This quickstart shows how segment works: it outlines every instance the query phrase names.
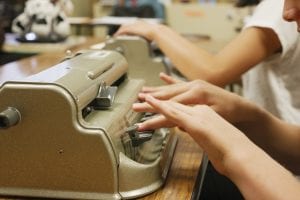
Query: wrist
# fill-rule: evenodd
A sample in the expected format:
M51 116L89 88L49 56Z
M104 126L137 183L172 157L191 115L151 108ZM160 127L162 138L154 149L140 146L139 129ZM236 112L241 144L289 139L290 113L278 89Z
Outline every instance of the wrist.
M150 41L155 41L157 37L157 35L159 31L159 27L158 26L160 25L158 25L154 24L156 25L151 25L150 27L150 31L148 32L148 36L147 36Z
M274 131L274 127L277 123L278 125L278 119L277 119L270 113L264 109L248 101L240 101L241 105L236 107L242 108L237 111L235 116L238 117L235 123L236 127L240 130L249 138L256 143L260 142L256 140L263 137L262 136L266 135L266 133L270 133ZM264 133L263 135L261 134Z
M228 142L223 142L221 146L217 149L212 149L209 151L206 147L205 151L207 154L209 159L212 163L216 170L221 174L227 177L231 180L235 182L236 178L238 177L242 177L243 175L243 164L247 164L250 160L251 162L251 157L253 157L253 152L246 146L248 146L247 142L237 138L236 139L232 138L231 137L232 140Z
M258 122L259 124L263 124L267 119L268 121L269 115L267 111L266 111L262 108L261 107L254 104L253 103L242 98L241 97L238 103L239 105L234 107L238 108L235 116L236 116L237 120L235 121L240 122L245 122L245 123L249 122L253 123L254 122Z
M152 41L156 41L156 42L158 41L160 36L165 34L166 26L165 26L161 24L156 24L152 26L152 29L150 33L149 38Z
M256 163L254 162L257 158L257 153L259 149L258 149L256 145L251 142L246 136L242 135L240 136L244 138L243 139L239 139L239 143L236 143L227 150L223 160L223 170L225 171L221 172L230 179L234 181L234 182L238 181L239 178L245 176L244 172L246 167L245 165L249 165L251 161L252 162Z

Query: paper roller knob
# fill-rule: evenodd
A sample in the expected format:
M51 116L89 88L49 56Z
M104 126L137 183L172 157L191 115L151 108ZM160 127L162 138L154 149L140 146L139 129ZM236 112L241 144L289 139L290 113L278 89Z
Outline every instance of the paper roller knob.
M17 124L21 119L21 115L19 111L15 108L11 107L8 107L8 108L0 113L0 129L3 129L8 128Z

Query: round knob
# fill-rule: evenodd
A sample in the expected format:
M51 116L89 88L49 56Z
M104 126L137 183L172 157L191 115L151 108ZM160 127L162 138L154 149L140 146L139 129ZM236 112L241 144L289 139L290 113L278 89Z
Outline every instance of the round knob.
M19 111L15 108L11 107L8 107L8 108L0 113L0 129L8 128L17 124L21 119L21 115Z

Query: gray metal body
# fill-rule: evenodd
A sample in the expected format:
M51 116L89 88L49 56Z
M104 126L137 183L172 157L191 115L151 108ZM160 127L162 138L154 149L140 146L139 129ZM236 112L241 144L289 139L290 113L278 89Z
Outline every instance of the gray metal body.
M116 50L123 54L129 64L129 73L132 78L143 78L146 82L147 85L160 85L164 83L159 79L159 72L168 72L168 66L166 65L165 58L161 56L155 54L152 47L148 41L140 37L136 36L119 36L117 37L110 38L106 40L104 49L112 50Z
M131 106L137 99L138 92L144 84L143 80L129 79L125 76L128 67L125 58L115 51L88 51L69 60L63 62L38 74L22 80L6 82L0 86L0 112L5 110L9 112L13 109L18 117L12 119L12 124L8 123L0 117L0 166L0 191L1 195L87 199L125 199L134 198L148 194L161 187L166 177L173 155L177 139L171 132L165 135L164 139L160 146L154 145L153 147L160 150L158 157L148 162L140 162L129 156L124 147L122 137L128 127L139 121L141 114L132 111ZM117 83L118 89L112 107L102 110L92 110L87 114L83 116L83 110L87 108L98 94L100 84L104 82L108 85L115 84L117 80L122 80ZM151 139L147 144L152 146Z

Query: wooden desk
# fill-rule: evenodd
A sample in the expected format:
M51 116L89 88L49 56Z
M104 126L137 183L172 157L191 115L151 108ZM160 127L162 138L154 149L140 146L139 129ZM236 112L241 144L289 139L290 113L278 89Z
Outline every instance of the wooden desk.
M16 36L13 34L6 34L5 37L5 42L2 49L4 52L17 53L48 53L65 51L69 49L74 48L73 49L88 42L86 37L82 36L69 36L65 41L56 43L22 43L16 40Z
M151 194L139 199L150 200L178 199L183 200L190 199L200 164L202 155L202 151L198 146L186 133L178 132L179 139L176 150L168 177L164 187ZM31 57L15 62L4 65L0 67L0 84L7 80L25 77L39 72L54 65L62 60L65 56L63 51L52 53L46 53ZM97 43L102 40L98 38L89 38L84 44L70 49L75 52L78 50L90 47L93 44ZM17 199L21 199L23 198L0 197L0 200Z
M103 38L99 38L85 37L84 39L84 43L77 44L67 49L63 48L59 48L55 50L57 51L53 51L46 53L42 53L38 55L23 59L0 66L0 83L1 85L4 81L26 77L30 75L35 74L54 65L58 63L64 59L66 55L66 50L70 50L72 52L76 52L82 49L86 49L90 47L92 45L99 42L99 41L103 41ZM25 47L20 47L23 48Z
M202 154L202 150L200 148L188 134L178 131L177 133L179 137L178 142L172 164L171 169L168 175L168 178L163 188L141 199L146 200L189 200L191 197L199 168L201 163Z

